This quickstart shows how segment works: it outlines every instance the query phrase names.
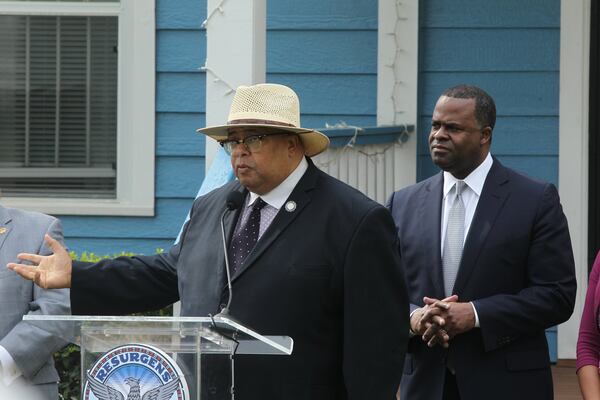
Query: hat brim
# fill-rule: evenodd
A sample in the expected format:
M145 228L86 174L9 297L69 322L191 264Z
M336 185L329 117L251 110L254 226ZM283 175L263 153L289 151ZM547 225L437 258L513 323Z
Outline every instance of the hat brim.
M321 153L327 149L330 142L328 137L321 132L312 129L266 124L232 124L230 125L223 125L208 127L197 129L197 132L204 134L218 141L222 141L227 139L229 134L230 129L249 128L258 128L265 131L264 134L274 133L283 131L298 134L304 148L305 155L311 157Z

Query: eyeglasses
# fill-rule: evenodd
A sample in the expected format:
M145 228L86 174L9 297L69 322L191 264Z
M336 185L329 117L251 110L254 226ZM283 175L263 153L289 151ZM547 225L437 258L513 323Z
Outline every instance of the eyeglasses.
M280 132L278 133L255 135L249 136L243 139L236 140L232 139L220 141L219 143L224 149L227 154L230 156L238 144L243 144L249 152L253 153L254 152L260 151L262 145L262 141L267 137L281 135L288 135L288 132Z

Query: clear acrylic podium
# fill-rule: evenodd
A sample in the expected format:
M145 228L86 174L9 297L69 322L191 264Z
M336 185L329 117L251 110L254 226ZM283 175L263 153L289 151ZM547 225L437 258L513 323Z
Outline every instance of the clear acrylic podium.
M126 399L129 393L135 391L141 396L152 390L169 390L167 380L175 387L174 377L181 382L181 388L171 397L162 393L162 398L202 400L210 390L228 394L227 398L235 399L235 354L284 356L291 355L294 341L288 336L263 336L233 320L225 317L150 317L25 315L23 319L43 329L81 346L82 391L80 399L99 399L97 393L117 391ZM208 387L209 377L217 375L219 388ZM184 383L189 387L189 397L181 391ZM169 364L166 360L172 360L174 365Z

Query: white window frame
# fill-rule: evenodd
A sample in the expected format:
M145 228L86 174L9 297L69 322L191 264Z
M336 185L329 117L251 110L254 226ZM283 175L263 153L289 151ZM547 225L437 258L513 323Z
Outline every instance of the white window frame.
M46 2L38 1L24 2L18 1L0 2L0 15L94 16L118 16L118 45L119 49L118 66L117 115L117 166L116 199L35 198L13 197L0 198L0 202L5 206L27 209L58 215L105 215L128 216L154 216L155 124L155 0L121 0L119 3Z

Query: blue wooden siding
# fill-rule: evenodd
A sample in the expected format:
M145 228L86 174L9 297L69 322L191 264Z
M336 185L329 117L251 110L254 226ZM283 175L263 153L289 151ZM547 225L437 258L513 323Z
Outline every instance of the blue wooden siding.
M418 157L417 174L419 181L440 171L432 163L429 155L427 141L432 110L439 95L446 88L462 83L471 83L482 87L496 99L498 117L493 136L492 151L504 164L530 175L556 184L558 180L558 115L559 93L560 0L500 0L490 1L468 0L430 0L420 2L420 39ZM557 361L556 327L547 330L551 360Z
M302 125L315 128L341 123L360 126L374 126L376 122L377 52L377 2L369 0L333 1L311 0L302 1L290 0L267 1L267 81L288 85L294 88L301 99Z
M460 83L474 83L490 93L496 100L498 119L493 138L492 151L502 162L529 175L555 183L558 179L558 115L559 93L560 0L535 0L524 2L517 0L497 0L493 1L461 0L450 2L439 0L420 1L420 45L418 157L417 173L419 181L439 171L430 160L427 145L431 114L437 98L444 89Z
M137 253L152 254L159 248L168 249L177 235L204 176L205 137L195 133L195 129L205 125L205 73L200 70L206 58L206 31L200 26L206 17L206 0L156 0L156 109L155 120L156 124L155 217L88 217L62 216L68 247L77 252L89 251L99 254L111 254L125 251Z
M100 254L110 254L125 251L150 254L157 248L168 248L176 236L204 175L204 157L205 137L195 134L194 129L205 125L205 75L200 69L206 57L206 32L201 26L206 16L206 0L156 0L156 170L155 175L156 215L152 217L86 217L62 216L69 247L77 252L90 251ZM317 0L304 1L284 0L268 2L267 81L291 85L301 96L303 125L322 128L327 124L345 123L349 125L374 126L376 119L377 22L377 3L367 0L321 2Z

